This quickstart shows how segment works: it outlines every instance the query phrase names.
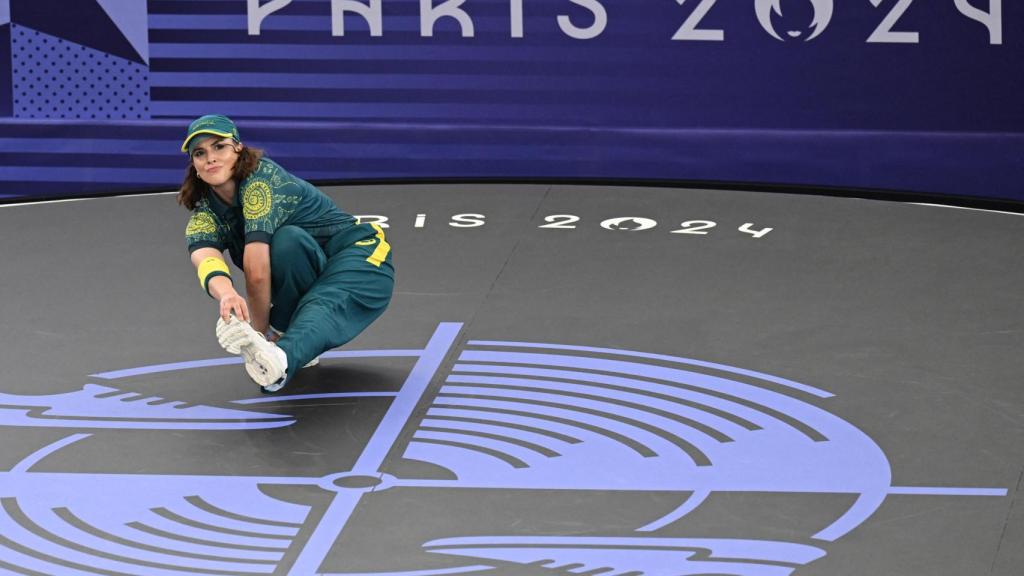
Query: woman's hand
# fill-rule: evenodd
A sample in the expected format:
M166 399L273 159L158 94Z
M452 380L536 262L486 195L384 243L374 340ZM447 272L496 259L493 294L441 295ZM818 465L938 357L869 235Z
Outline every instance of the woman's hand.
M221 297L219 306L220 310L220 316L225 322L229 321L232 314L237 318L246 322L250 322L250 316L246 300L235 291L230 292Z

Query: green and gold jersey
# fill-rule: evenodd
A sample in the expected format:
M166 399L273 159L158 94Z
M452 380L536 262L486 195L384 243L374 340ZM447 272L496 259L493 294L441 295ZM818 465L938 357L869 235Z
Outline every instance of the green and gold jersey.
M293 225L305 229L322 247L334 236L344 231L351 234L352 242L375 235L371 226L358 224L353 216L339 210L333 201L311 184L289 173L268 158L263 158L254 172L239 185L233 205L228 205L210 190L197 204L187 225L185 234L189 252L205 247L212 247L221 251L229 250L235 263L240 265L244 245L251 242L270 243L275 231L284 225Z

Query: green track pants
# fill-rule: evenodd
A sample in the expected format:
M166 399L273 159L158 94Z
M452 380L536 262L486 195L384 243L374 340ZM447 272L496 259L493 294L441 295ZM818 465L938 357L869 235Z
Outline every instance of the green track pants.
M390 249L382 230L375 226L377 235L346 246L337 245L343 238L335 237L322 248L310 234L297 226L284 226L276 231L271 242L271 302L270 323L273 328L284 333L277 345L288 355L288 379L301 367L322 353L352 340L384 312L391 299L394 283L394 271Z

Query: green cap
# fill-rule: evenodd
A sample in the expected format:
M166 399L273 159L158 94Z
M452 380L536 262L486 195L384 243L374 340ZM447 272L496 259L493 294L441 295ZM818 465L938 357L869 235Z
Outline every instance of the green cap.
M205 134L215 136L232 138L237 141L240 141L239 133L233 121L223 115L204 115L191 123L188 129L187 136L181 147L181 151L190 154L193 146L196 143L202 139L196 139L197 136Z

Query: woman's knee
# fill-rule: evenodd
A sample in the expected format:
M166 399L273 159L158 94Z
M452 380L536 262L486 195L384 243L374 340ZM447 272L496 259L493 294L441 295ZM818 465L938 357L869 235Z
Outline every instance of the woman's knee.
M271 241L271 258L290 255L297 251L303 250L316 245L315 240L304 230L297 226L287 225L279 228L274 234Z

